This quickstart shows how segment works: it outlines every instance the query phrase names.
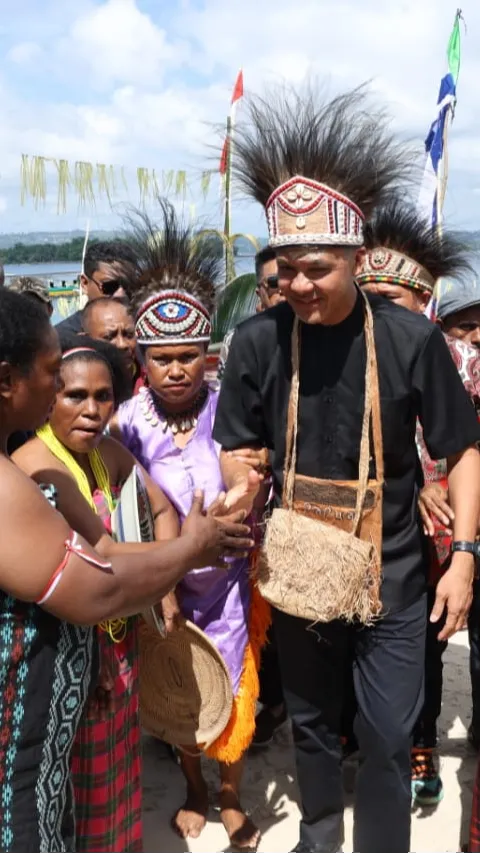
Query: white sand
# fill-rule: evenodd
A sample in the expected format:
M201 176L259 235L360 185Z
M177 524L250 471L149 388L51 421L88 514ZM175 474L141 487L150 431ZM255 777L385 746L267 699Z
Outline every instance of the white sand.
M453 639L446 654L444 702L441 723L441 770L446 796L437 808L420 810L413 815L411 849L417 853L456 853L467 839L476 757L466 743L466 730L470 717L470 705L467 639L464 632ZM262 840L259 847L260 853L289 853L298 841L298 812L293 760L288 731L277 733L275 744L267 750L249 756L244 784L244 804L262 831ZM145 738L144 810L145 814L145 853L225 853L229 850L227 838L216 811L212 808L208 824L200 839L185 844L169 828L170 817L183 800L184 786L181 772L153 739ZM346 840L344 849L348 853L352 852L352 796L354 767L345 767L346 798ZM208 780L214 790L216 775L215 766L209 763L205 768Z

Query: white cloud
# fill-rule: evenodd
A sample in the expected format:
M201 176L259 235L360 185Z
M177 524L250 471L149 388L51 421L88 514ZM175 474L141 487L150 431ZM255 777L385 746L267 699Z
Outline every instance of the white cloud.
M69 55L76 68L80 65L90 76L93 85L102 87L114 84L128 83L143 84L156 87L161 84L167 68L180 62L184 48L181 44L170 42L165 31L154 24L150 17L139 10L135 0L107 0L107 2L94 7L82 15L73 23L68 37L60 44L59 55L64 56Z
M18 65L26 65L38 60L41 59L43 51L38 43L31 41L25 41L16 44L7 52L6 59L8 61Z

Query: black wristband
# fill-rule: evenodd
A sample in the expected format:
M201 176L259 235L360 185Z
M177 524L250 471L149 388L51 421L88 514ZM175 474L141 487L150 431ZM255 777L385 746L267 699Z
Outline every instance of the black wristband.
M480 542L476 541L473 542L460 540L452 542L452 553L459 552L464 552L472 554L477 560L480 556Z

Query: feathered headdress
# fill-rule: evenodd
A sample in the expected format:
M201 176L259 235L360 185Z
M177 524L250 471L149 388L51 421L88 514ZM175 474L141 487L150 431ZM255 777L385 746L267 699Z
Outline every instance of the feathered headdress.
M247 120L236 127L232 171L243 188L266 208L271 246L294 245L363 245L363 221L379 204L383 204L412 173L412 157L405 143L396 140L388 129L388 118L383 110L375 109L369 104L367 89L363 86L323 103L311 87L305 95L280 89L270 92L265 98L249 98Z
M192 227L180 221L173 206L166 199L159 199L160 221L156 224L143 212L127 215L129 231L126 238L136 254L140 271L139 287L133 301L136 312L136 332L138 345L176 344L187 341L192 343L209 342L211 332L211 315L214 309L216 286L220 281L222 262L218 247L212 239L196 235Z
M374 282L400 285L423 291L431 294L437 280L442 277L454 277L458 274L472 270L468 259L469 247L453 233L444 230L440 232L420 217L414 209L397 200L390 203L387 207L378 209L370 221L366 223L364 235L367 252L362 273L356 277L360 285Z

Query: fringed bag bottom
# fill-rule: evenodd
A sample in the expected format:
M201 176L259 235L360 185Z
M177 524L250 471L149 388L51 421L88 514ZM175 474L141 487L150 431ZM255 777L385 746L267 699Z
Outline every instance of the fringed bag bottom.
M379 557L374 546L344 531L286 509L275 509L267 525L263 556L258 565L257 576L258 589L268 602L286 613L316 622L328 622L339 619L349 622L357 621L366 625L372 624L381 613L380 586L381 577Z

